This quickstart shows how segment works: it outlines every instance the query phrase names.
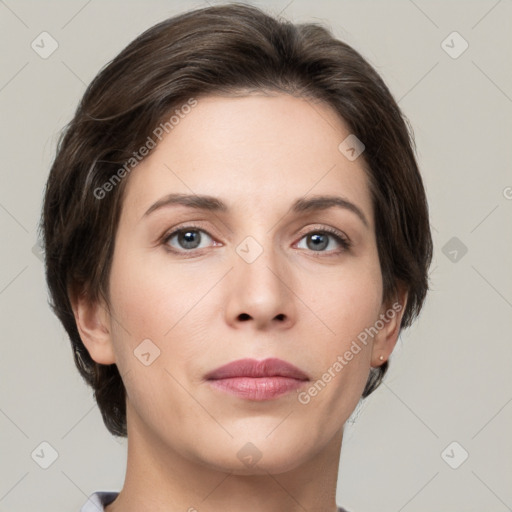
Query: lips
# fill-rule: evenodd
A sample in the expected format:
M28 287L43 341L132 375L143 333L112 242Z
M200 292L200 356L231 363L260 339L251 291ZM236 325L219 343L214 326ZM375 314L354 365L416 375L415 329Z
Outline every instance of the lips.
M309 380L308 376L297 367L283 360L274 358L271 358L260 361L249 359L243 359L232 362L220 367L206 375L206 380L215 380L242 377L258 378L271 377L285 377L298 380Z
M244 359L235 361L216 369L205 376L206 380L215 390L234 395L245 400L262 401L273 400L300 388L310 380L306 373L295 366L280 359L271 358L260 361L252 359Z

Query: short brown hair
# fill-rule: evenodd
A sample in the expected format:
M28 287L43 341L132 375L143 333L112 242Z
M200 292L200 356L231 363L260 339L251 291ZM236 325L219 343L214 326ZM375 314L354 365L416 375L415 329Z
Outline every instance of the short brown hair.
M362 158L368 175L374 208L377 243L383 281L383 301L395 297L400 282L409 292L400 328L409 326L420 311L428 288L428 270L432 256L432 244L425 191L414 155L414 139L408 123L380 76L354 48L336 39L326 28L314 23L296 24L272 16L255 7L234 3L194 10L168 19L145 31L99 72L87 89L73 117L61 135L45 191L41 228L46 258L46 275L53 309L70 336L76 365L84 379L92 387L106 426L113 435L127 436L125 389L116 365L101 365L92 360L79 335L70 300L71 293L85 293L92 300L103 298L108 303L108 281L126 178L109 189L108 198L100 199L95 191L109 181L145 142L157 126L170 116L170 112L191 98L215 93L233 95L249 90L276 91L325 102L339 114L353 134L366 145ZM363 393L364 398L377 388L388 368L387 362L372 370Z

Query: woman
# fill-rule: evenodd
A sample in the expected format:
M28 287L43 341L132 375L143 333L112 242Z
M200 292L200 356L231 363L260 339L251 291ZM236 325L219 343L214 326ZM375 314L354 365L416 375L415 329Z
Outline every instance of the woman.
M59 144L47 185L42 223L46 255L46 273L54 310L69 334L78 369L93 391L109 432L128 438L128 462L123 490L94 492L81 511L268 511L275 510L336 512L335 494L344 425L360 399L378 388L401 329L410 325L420 311L427 291L432 245L425 192L413 153L413 141L401 112L381 78L357 52L316 24L293 25L244 4L229 4L187 12L152 27L127 46L91 83Z

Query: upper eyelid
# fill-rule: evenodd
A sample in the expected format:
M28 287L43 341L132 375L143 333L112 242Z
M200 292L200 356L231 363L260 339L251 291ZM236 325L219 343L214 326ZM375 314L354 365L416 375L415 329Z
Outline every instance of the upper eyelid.
M209 236L213 238L213 236L208 229L200 226L193 223L185 223L185 224L174 227L164 232L163 238L167 238L178 233L182 231L186 231L187 229L201 231L205 233Z

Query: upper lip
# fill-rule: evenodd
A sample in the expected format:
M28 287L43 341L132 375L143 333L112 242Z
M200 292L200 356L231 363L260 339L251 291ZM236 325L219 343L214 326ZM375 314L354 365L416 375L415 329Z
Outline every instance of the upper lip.
M253 359L242 359L231 362L216 369L207 374L205 378L208 380L214 380L241 377L250 377L255 378L280 376L302 380L309 380L307 374L295 366L283 360L275 358L269 358L260 361Z

